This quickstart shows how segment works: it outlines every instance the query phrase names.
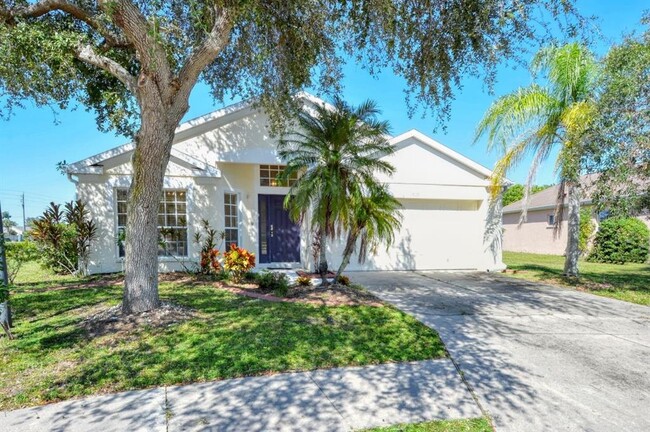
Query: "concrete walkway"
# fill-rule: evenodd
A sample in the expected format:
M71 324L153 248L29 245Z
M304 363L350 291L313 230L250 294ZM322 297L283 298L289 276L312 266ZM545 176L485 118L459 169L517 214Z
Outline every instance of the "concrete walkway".
M65 402L40 407L0 413L0 430L4 432L15 431L85 431L179 431L202 430L227 431L346 431L390 424L420 422L426 420L480 417L481 413L449 358L429 361L350 368L345 368L227 380L191 385L122 393Z
M438 331L450 352L476 393L481 404L493 417L497 431L650 431L650 308L570 290L519 281L501 276L482 273L466 274L442 273L357 273L353 279Z

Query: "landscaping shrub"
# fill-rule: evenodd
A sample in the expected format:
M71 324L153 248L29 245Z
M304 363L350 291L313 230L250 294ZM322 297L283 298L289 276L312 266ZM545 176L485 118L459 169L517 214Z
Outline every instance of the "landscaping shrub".
M349 286L351 282L349 277L344 275L340 275L337 280L337 283L341 285L348 286Z
M312 280L310 277L306 276L299 276L296 280L296 285L301 286L311 286L312 284Z
M199 273L203 274L217 274L222 271L221 262L220 264L219 259L220 253L218 249L210 249L205 251L201 251L201 256Z
M588 251L590 241L593 235L596 228L596 225L592 218L592 214L590 209L586 208L581 209L579 219L579 249L582 254L586 254Z
M232 244L230 250L224 253L224 267L230 274L231 280L236 283L242 282L246 273L253 269L255 265L255 255L245 249Z
M47 268L58 274L72 274L85 273L87 269L90 245L96 236L97 228L83 202L79 200L66 203L63 211L60 205L52 203L42 216L35 220L31 236L37 244L44 264Z
M22 241L18 242L6 242L5 246L7 265L9 283L13 284L18 273L25 263L32 261L36 261L39 257L39 251L37 245L31 241Z
M276 295L282 297L287 295L289 287L289 281L287 275L284 273L267 271L263 271L257 275L257 282L261 291L266 293L268 292L272 292Z
M635 218L613 218L602 221L595 238L593 249L588 259L591 261L623 264L628 262L643 263L648 259L650 244L650 231L646 225L641 221Z
M217 242L218 239L222 241L225 237L225 232L216 230L211 227L208 220L204 219L201 222L204 233L196 232L194 235L194 243L199 244L201 247L199 267L199 273L202 274L217 276L223 271L220 259L220 254Z

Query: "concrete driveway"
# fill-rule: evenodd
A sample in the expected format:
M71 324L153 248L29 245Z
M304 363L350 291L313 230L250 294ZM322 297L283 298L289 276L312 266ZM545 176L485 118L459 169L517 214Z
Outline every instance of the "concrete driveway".
M492 417L498 431L650 431L650 308L570 290L523 282L497 275L482 273L433 273L379 272L354 274L354 280L439 332L453 358L459 366L482 406Z

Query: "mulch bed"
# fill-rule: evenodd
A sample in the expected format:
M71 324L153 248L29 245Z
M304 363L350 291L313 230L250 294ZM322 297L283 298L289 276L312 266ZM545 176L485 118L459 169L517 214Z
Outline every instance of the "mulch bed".
M309 286L302 286L292 287L289 291L287 300L305 303L330 306L353 305L362 305L379 307L384 306L383 302L366 290L355 287L351 287L337 284L325 288Z
M216 282L214 286L228 291L235 294L272 302L284 302L309 304L323 306L348 306L363 305L367 306L380 307L384 306L383 302L370 293L362 289L340 285L331 285L326 288L310 286L303 286L291 287L286 297L278 297L272 294L264 293L254 284L238 285L235 286L221 282Z
M82 326L86 331L89 337L93 338L109 334L115 335L128 333L145 325L153 327L164 327L191 319L200 317L200 313L193 309L178 305L166 302L162 302L161 307L152 311L145 312L128 315L123 314L121 304L113 307L102 309L87 316L82 323Z
M319 286L299 286L290 288L287 297L278 297L270 293L263 293L255 283L248 283L234 284L224 281L215 281L208 276L196 275L190 275L183 273L168 273L159 275L160 281L171 282L192 286L203 286L207 285L222 289L237 295L273 302L281 302L300 303L327 306L339 306L362 305L379 307L384 306L383 302L370 293L360 288L344 286L339 284L333 285L323 288ZM320 278L318 274L298 271L298 275ZM332 279L335 275L331 273Z

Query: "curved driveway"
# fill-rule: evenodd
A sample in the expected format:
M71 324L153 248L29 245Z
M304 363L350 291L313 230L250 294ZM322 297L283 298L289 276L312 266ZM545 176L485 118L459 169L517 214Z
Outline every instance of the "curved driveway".
M650 431L650 308L570 290L530 283L486 273L436 273L378 272L354 274L354 279L379 296L438 331L484 409L491 415L498 431Z

